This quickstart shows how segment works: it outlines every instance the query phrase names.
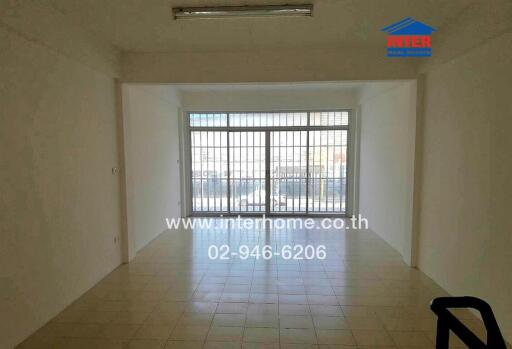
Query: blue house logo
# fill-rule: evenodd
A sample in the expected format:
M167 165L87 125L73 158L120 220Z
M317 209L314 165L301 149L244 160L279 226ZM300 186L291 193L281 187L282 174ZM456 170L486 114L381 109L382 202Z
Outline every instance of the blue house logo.
M431 57L432 53L431 40L431 35L436 29L416 20L411 17L407 17L402 20L382 29L384 32L388 33L387 42L387 57Z

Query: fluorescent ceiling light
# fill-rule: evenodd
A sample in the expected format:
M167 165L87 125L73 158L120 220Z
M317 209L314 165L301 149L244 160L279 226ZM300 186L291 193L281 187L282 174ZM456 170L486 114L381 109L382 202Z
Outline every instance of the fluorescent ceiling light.
M238 17L258 17L281 16L312 16L313 4L305 4L303 5L279 5L257 6L227 6L205 7L185 7L173 8L174 19L194 19L215 18Z

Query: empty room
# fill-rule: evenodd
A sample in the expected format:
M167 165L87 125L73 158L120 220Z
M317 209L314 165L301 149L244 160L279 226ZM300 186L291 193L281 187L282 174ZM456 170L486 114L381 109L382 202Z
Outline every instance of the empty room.
M0 348L98 348L377 349L511 348L512 336L512 136L512 3L508 0L304 0L188 0L6 0L0 2Z

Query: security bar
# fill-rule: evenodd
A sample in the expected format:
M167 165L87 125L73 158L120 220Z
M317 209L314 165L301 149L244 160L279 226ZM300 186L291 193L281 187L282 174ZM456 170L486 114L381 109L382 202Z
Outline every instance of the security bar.
M327 214L347 214L347 197L349 126L350 110L332 110L328 111L252 112L189 112L191 183L191 212L205 214L284 214L288 215Z

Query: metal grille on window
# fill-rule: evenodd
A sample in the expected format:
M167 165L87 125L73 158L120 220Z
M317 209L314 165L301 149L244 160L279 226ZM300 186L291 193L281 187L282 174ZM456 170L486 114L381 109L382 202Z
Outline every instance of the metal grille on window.
M343 214L347 213L348 146L350 110L333 111L287 112L189 113L191 164L191 200L193 213L244 214Z

